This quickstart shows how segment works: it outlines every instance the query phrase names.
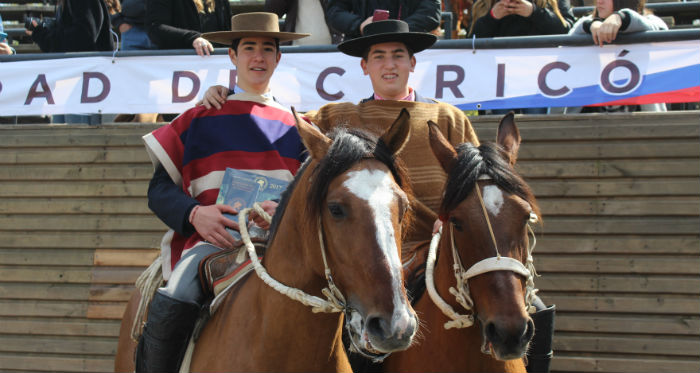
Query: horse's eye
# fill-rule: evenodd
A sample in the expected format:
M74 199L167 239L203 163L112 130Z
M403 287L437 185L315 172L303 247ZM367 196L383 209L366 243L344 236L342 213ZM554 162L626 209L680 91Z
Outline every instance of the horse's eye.
M337 203L329 203L328 205L328 209L332 217L336 219L343 219L346 215L345 209L339 204Z
M463 228L461 224L456 218L450 216L449 221L458 231L462 231L463 229Z

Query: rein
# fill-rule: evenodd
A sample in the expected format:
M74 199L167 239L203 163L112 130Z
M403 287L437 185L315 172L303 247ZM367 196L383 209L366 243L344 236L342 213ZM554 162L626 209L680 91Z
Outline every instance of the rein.
M320 218L318 232L322 256L325 268L325 276L329 287L322 289L322 293L326 296L325 300L319 297L308 294L299 289L287 286L272 278L259 261L247 229L247 216L250 211L254 210L269 223L272 218L262 209L258 203L255 203L252 208L243 209L238 215L240 233L243 241L256 273L263 282L277 291L293 300L300 302L307 306L312 307L312 312L316 313L321 312L327 313L346 312L346 302L344 297L340 291L333 282L330 269L327 264L324 242Z
M450 222L450 239L453 258L453 270L456 281L456 287L450 287L449 292L455 297L457 302L466 310L468 314L459 314L437 294L434 283L434 269L438 248L442 233L442 228L432 237L426 264L426 286L430 297L439 309L452 320L444 324L445 329L470 327L474 324L473 301L470 295L468 279L484 273L495 271L511 271L521 275L526 278L526 289L525 302L528 313L534 313L536 308L532 305L532 301L538 290L534 286L534 277L536 273L532 253L536 244L536 238L529 223L526 227L534 239L531 247L528 239L526 266L516 259L501 256L498 250L497 244L488 215L478 184L476 184L477 195L483 211L497 256L487 258L476 263L466 271L463 266L454 239L454 225ZM533 223L537 222L538 216L531 212L529 222Z

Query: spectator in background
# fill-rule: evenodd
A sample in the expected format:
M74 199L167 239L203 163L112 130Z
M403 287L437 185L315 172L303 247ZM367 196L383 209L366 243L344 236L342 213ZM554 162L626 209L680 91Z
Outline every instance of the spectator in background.
M114 43L110 33L111 28L109 14L106 4L103 0L57 0L56 19L32 20L31 25L26 31L43 52L74 52L97 51L113 51Z
M569 0L535 0L531 1L525 0L476 0L472 7L472 23L467 37L474 36L478 38L560 34L566 34L574 22L574 17L570 9ZM527 114L543 114L547 113L547 108L525 108L523 109L512 109L516 112ZM491 112L497 114L506 114L510 109L496 109Z
M108 5L113 4L110 8L112 26L118 30L121 36L121 50L144 50L155 49L155 45L150 40L145 26L146 14L146 5L145 0L108 0Z
M111 29L109 12L105 0L58 0L56 8L56 18L52 19L32 20L26 32L43 52L76 52L99 51L112 51L116 47L110 33ZM97 125L102 122L101 114L64 114L52 116L51 123L85 124Z
M230 30L231 24L230 20L231 10L228 0L146 0L146 25L150 39L159 49L184 49L193 48L199 56L209 55L214 49L212 43L200 36L205 32L226 31Z
M389 10L389 19L402 20L408 24L410 32L433 32L439 27L441 16L441 0L400 0L396 1L388 0L328 0L326 13L328 25L334 30L344 34L344 40L353 39L364 35L364 27L373 21L374 10Z
M325 21L326 17L325 0L265 0L265 11L277 14L280 18L286 14L286 18L284 22L283 31L290 32L309 33L310 37L293 41L291 45L317 45L332 44L332 38L331 31ZM325 22L319 22L322 18Z
M627 33L645 31L668 30L667 26L662 19L652 14L645 6L645 0L597 0L593 14L581 17L574 25L568 33L572 35L591 34L594 43L602 47L605 43L613 43L619 33ZM639 105L641 111L667 111L665 103ZM635 107L617 106L603 106L598 109L606 112L617 111L634 111ZM581 112L581 107L566 108L566 113L572 113Z
M4 35L4 29L2 23L2 18L0 15L0 35L0 48L0 55L8 55L15 54L16 52L9 44L6 35Z

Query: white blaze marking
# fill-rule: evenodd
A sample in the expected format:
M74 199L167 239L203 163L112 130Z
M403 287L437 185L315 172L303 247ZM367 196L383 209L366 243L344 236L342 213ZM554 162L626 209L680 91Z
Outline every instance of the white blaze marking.
M485 205L487 209L493 216L497 216L499 213L504 201L503 196L501 190L496 186L492 185L488 185L483 188L483 196Z
M391 268L392 276L392 286L394 290L393 300L394 304L394 313L391 320L395 323L399 322L398 327L403 331L410 323L411 318L401 295L401 273L402 267L396 245L394 228L392 224L390 207L395 198L395 189L391 186L395 183L390 173L379 170L361 170L348 172L348 178L343 184L348 190L359 198L367 201L375 220L377 242Z

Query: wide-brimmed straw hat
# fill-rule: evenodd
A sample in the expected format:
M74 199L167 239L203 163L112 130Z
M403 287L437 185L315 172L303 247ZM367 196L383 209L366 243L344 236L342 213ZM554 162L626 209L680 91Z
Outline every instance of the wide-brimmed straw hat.
M436 42L437 38L435 35L421 32L409 32L409 26L405 21L391 19L373 22L366 25L363 31L364 35L361 37L349 40L339 44L337 47L343 53L351 56L362 57L366 50L374 44L390 42L399 42L404 43L414 54L428 48Z
M214 42L230 46L233 40L245 37L254 37L258 36L275 38L282 42L300 39L308 36L311 34L287 32L280 32L279 27L279 20L277 15L273 13L261 12L252 12L248 13L243 13L232 16L231 21L231 31L222 31L205 33L201 35L204 39Z

